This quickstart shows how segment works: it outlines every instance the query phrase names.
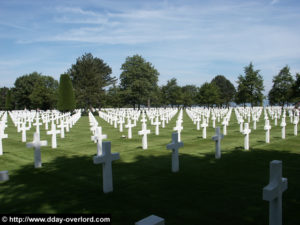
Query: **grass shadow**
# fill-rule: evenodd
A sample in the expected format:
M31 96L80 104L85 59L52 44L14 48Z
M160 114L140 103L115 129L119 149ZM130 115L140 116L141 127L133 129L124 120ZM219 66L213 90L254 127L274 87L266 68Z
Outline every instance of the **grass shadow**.
M111 213L113 224L129 225L151 214L155 214L166 219L166 223L175 225L212 224L232 225L239 224L249 225L253 224L257 225L268 224L268 202L262 200L262 188L268 184L269 176L269 162L275 159L283 161L283 176L289 179L289 189L283 194L283 223L287 225L294 225L299 221L300 197L298 190L300 184L299 155L285 151L273 151L258 149L245 152L238 146L235 151L227 152L218 160L214 158L214 154L207 154L200 156L180 153L180 171L176 173L171 173L171 154L157 156L149 155L137 156L133 162L124 162L120 160L113 162L113 172L114 192L105 195L102 190L102 165L93 165L92 156L58 157L50 163L45 163L41 169L34 169L32 165L26 165L11 173L9 182L1 183L0 197L0 213Z

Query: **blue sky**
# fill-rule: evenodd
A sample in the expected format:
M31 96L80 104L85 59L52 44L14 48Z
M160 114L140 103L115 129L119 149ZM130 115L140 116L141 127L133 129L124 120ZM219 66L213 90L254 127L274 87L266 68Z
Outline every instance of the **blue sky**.
M160 72L159 81L160 86L164 84L173 77L177 78L179 85L194 84L199 86L219 74L224 75L236 85L236 81L239 74L243 74L243 68L251 62L264 78L264 83L267 94L272 84L272 77L277 74L282 67L289 64L293 76L300 70L300 0L257 0L253 1L221 0L210 1L190 0L159 1L88 0L0 0L0 87L5 86L11 87L17 77L36 71L46 75L51 75L56 79L76 62L76 58L87 52L91 53L96 57L103 59L113 70L113 76L120 77L120 68L126 57L136 54L140 54Z

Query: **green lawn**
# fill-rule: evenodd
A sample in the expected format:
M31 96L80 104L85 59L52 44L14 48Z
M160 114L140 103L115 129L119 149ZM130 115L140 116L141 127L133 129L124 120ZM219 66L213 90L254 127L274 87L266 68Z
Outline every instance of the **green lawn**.
M293 127L287 118L286 140L281 140L281 128L271 121L271 144L265 144L265 134L262 115L256 131L252 130L250 137L250 151L243 150L243 136L240 131L233 111L228 131L228 135L222 140L222 158L217 161L214 157L215 144L211 139L215 131L210 125L207 131L207 139L202 139L202 130L198 131L188 116L184 113L182 139L184 146L180 151L180 171L176 173L171 173L171 151L166 150L166 145L171 142L171 135L177 115L171 121L164 129L160 128L160 136L155 136L155 127L148 125L152 133L148 137L148 150L142 150L142 137L137 135L140 124L133 129L133 139L129 140L122 138L122 134L96 115L99 123L103 128L103 133L108 134L108 140L112 142L112 152L120 152L121 159L113 162L114 193L104 194L102 190L102 165L93 165L93 156L97 152L96 144L90 141L91 133L89 129L88 117L82 117L67 135L65 139L57 139L58 149L51 149L51 136L46 134L45 130L41 129L41 140L48 140L48 146L42 148L42 156L43 168L34 169L33 154L33 149L28 149L21 141L21 133L17 133L10 118L6 129L9 139L3 139L3 147L4 155L0 156L0 171L9 170L10 181L0 183L0 213L112 213L112 224L127 225L133 225L137 221L152 214L165 218L167 225L196 225L200 224L245 225L249 224L264 225L268 224L268 202L262 200L262 188L268 184L269 178L269 164L271 160L283 160L283 176L288 178L288 189L283 195L283 225L295 225L300 223L300 136L293 136ZM27 136L27 142L32 141L33 127ZM127 135L127 129L122 133Z

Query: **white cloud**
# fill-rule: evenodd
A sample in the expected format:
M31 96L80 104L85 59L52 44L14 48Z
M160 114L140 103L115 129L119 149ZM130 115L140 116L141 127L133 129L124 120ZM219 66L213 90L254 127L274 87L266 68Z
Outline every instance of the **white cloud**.
M74 1L72 7L64 2L47 10L42 20L28 21L29 27L34 26L38 28L31 31L16 35L17 43L32 46L53 45L76 45L82 52L89 48L96 51L101 55L110 54L112 58L120 58L133 52L148 57L150 62L156 62L165 77L185 75L195 82L198 78L200 83L206 81L209 76L226 71L229 75L236 76L243 71L243 67L253 60L268 77L275 75L270 68L276 68L280 65L289 63L300 57L300 29L300 19L299 8L281 4L274 4L280 1L265 2L261 1L219 1L215 2L193 1L160 1L148 3L144 1ZM112 66L119 69L120 64Z

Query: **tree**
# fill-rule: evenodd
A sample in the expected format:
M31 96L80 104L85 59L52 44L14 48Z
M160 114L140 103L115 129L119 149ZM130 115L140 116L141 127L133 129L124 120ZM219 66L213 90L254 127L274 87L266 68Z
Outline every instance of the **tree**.
M121 95L120 86L119 88L116 84L112 84L114 85L108 89L106 96L106 106L111 107L118 108L122 106L123 105L121 99Z
M150 62L146 62L140 55L135 55L131 57L127 57L125 63L122 64L121 68L122 72L120 76L120 87L122 92L123 100L128 103L132 105L134 108L137 103L139 109L141 104L147 105L146 104L150 105L150 100L153 93L156 89L158 80L159 73Z
M185 108L186 107L191 107L191 106L196 104L197 92L198 91L196 86L194 85L186 85L181 88L182 92L182 102Z
M162 95L163 103L166 105L171 105L172 107L176 105L178 106L182 104L182 93L181 86L180 88L177 84L177 80L174 78L170 79L172 80L168 80L166 85L164 86L162 86Z
M7 111L12 110L12 101L11 90L8 90L7 93L6 97L5 108Z
M211 83L215 83L218 88L220 92L220 104L225 104L226 106L230 105L228 104L233 101L236 93L236 90L233 84L227 79L222 75L217 75L216 78L215 76L211 82Z
M264 89L262 76L259 74L259 70L254 70L252 62L251 64L250 62L249 66L244 67L244 70L245 76L240 75L237 82L238 84L238 88L237 95L236 99L237 103L250 103L252 107L254 105L258 105L262 104L263 100L263 96L262 92Z
M269 93L268 97L271 105L276 104L280 104L278 105L284 106L284 104L288 104L290 101L292 97L292 87L294 83L294 81L289 68L290 67L286 66L282 68L278 74L278 75L273 77L273 84L272 88Z
M46 110L55 108L57 104L57 97L58 83L55 79L50 76L40 76L39 78L34 84L33 90L29 97L31 101L31 105L30 108Z
M57 106L58 110L62 111L63 112L70 111L72 112L75 108L75 98L72 83L70 78L68 74L62 74L60 77L60 81L58 91L58 102Z
M220 104L220 92L218 86L214 83L210 83L206 82L199 88L198 95L198 103L201 105L211 106Z
M296 75L296 79L292 87L292 101L295 103L300 102L300 75L298 72Z
M115 81L115 77L111 77L112 70L103 60L96 57L94 58L91 53L87 53L76 59L76 64L73 64L68 71L69 76L70 75L75 92L75 95L77 103L77 107L84 108L98 107L103 105L105 100L105 90L104 88L114 83Z
M20 77L17 78L14 84L14 88L13 91L15 96L16 108L19 109L25 109L23 108L31 109L31 101L30 96L33 91L35 83L40 79L41 74L36 72L32 72L34 73L24 75Z
M37 108L46 110L47 109L51 109L56 106L57 98L57 94L58 82L50 76L44 76L36 72L26 75L24 75L16 79L15 83L15 87L13 89L13 93L15 100L17 110L18 109L25 109L23 108L31 109L35 109Z
M9 88L5 87L1 87L3 88L0 88L0 108L1 110L5 110L5 105L7 92L9 91Z

